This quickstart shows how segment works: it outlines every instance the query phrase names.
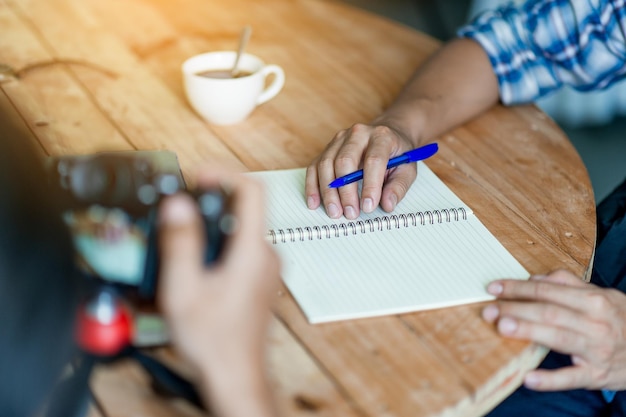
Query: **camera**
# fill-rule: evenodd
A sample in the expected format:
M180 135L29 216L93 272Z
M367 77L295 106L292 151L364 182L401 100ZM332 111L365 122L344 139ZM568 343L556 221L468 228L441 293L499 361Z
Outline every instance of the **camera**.
M197 202L204 226L206 238L204 259L206 264L212 263L219 257L226 238L232 228L232 217L228 211L228 196L222 189L187 191L175 154L167 151L132 151L128 152L109 152L86 155L51 158L48 167L52 186L57 188L65 222L68 226L74 243L79 269L88 277L114 286L142 300L153 301L155 297L159 267L157 213L160 201L166 196L181 192L188 192Z

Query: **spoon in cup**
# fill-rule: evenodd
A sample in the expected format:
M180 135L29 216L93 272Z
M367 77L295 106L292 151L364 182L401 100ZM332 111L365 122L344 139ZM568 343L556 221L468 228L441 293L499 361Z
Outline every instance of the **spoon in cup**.
M249 41L251 34L252 30L250 26L245 26L242 30L240 36L238 49L234 64L232 69L231 69L230 73L233 78L237 77L239 70L238 66L239 66L240 59Z

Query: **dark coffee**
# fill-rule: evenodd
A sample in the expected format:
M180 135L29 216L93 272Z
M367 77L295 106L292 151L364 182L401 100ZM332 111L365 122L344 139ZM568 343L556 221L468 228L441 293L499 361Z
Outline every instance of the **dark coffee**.
M252 74L252 72L245 70L241 70L236 73L234 78L230 70L226 69L227 70L209 70L201 71L194 74L196 75L209 78L221 79L225 79L240 78L248 76Z

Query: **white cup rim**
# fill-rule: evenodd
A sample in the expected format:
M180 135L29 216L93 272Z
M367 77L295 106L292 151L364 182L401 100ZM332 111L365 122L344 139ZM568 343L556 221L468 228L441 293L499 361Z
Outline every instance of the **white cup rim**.
M190 57L184 61L181 67L183 73L187 75L210 80L210 78L200 76L195 73L202 71L213 69L220 69L227 70L233 66L237 51L227 50L221 51L214 51L198 54ZM265 65L264 60L253 54L244 52L241 57L239 65L241 69L247 69L254 68L251 75L258 73ZM219 62L219 64L212 64L207 67L207 61L209 59L213 62ZM237 80L235 79L219 79L222 81Z

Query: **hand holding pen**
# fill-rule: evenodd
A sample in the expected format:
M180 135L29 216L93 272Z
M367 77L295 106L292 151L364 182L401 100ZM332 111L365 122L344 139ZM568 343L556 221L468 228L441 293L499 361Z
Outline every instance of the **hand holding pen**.
M356 219L361 211L369 213L379 206L387 212L393 211L398 203L402 199L417 176L417 165L406 160L409 155L403 155L409 150L416 147L402 132L383 125L372 125L356 124L350 128L338 132L322 153L307 168L305 191L306 202L309 209L315 209L322 204L330 218L337 218ZM428 157L428 153L435 151L436 144L431 144L416 152ZM357 183L347 182L362 176L362 183L360 195ZM345 175L349 178L338 181L339 187L329 187L330 183ZM362 172L356 172L362 167ZM340 184L345 180L345 185Z
M436 143L432 143L406 152L389 160L387 164L387 169L391 169L403 164L415 162L426 159L435 154L438 150L438 146ZM344 186L363 179L364 173L362 169L333 180L328 186L330 188L336 188Z

